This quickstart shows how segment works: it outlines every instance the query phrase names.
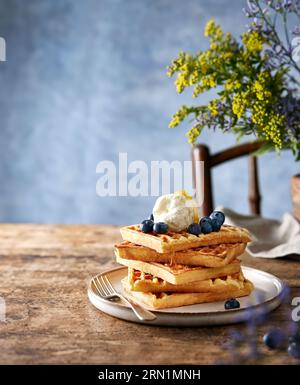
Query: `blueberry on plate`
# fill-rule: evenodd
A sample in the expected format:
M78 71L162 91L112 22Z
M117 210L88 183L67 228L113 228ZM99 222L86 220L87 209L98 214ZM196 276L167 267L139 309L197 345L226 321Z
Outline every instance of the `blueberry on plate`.
M227 300L224 305L225 309L227 310L240 308L240 304L238 300L234 298L230 298L232 299Z
M220 227L222 226L225 220L225 216L223 212L219 211L213 211L210 216L211 219L216 219L218 222Z
M154 224L152 220L143 220L141 224L140 225L140 230L145 233L148 233L153 231L153 226Z
M189 233L197 236L198 235L201 233L201 228L199 224L194 223L189 225L187 230L188 232Z
M299 359L300 357L300 344L296 342L293 342L289 344L288 349L288 353L291 357Z
M148 220L150 220L154 221L154 217L152 213L148 218Z
M207 234L212 232L213 231L212 222L211 218L210 218L206 216L201 218L199 223L201 228L201 232L204 234Z
M160 234L164 234L168 232L168 225L166 223L160 222L156 222L158 223L154 223L153 230L156 233Z
M268 348L272 349L279 349L283 347L286 343L286 335L282 329L278 328L274 328L270 330L263 336L263 341Z
M212 218L214 219L211 219L212 226L212 230L215 232L218 232L220 230L221 226L217 218Z

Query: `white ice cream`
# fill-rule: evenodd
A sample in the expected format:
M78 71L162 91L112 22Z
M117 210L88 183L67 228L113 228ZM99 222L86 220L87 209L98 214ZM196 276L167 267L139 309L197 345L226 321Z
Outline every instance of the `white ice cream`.
M162 222L166 223L171 231L178 232L184 230L186 230L189 225L197 221L196 204L193 200L189 199L181 193L175 193L171 194L167 194L162 196L157 199L153 209L154 222Z

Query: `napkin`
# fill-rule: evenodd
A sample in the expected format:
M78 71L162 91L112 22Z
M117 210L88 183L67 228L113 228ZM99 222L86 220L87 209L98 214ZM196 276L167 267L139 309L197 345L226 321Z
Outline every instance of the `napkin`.
M243 227L249 230L253 241L247 245L247 249L248 254L254 257L269 258L274 258L283 257L292 254L300 254L300 223L289 213L285 213L282 217L281 221L250 215L242 215L234 211L227 208L218 208L225 213L225 223L238 226Z

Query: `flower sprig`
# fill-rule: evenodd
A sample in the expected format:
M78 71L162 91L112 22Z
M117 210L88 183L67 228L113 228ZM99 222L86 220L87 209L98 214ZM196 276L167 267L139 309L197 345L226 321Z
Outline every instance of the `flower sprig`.
M193 123L187 133L188 141L194 144L204 127L225 131L232 131L239 137L253 133L260 140L265 141L267 149L274 148L278 151L284 148L291 148L300 159L300 106L295 89L290 86L290 75L288 66L274 65L274 61L270 54L272 43L269 35L265 33L259 28L253 26L241 36L241 40L237 40L229 33L224 33L220 26L212 19L206 24L203 35L209 39L209 48L192 55L182 51L168 68L168 76L176 76L175 85L178 93L182 93L186 88L192 88L192 97L197 98L206 91L215 89L217 97L203 105L183 106L175 113L169 125L174 128L191 115ZM297 119L292 118L292 114L287 103L296 107Z

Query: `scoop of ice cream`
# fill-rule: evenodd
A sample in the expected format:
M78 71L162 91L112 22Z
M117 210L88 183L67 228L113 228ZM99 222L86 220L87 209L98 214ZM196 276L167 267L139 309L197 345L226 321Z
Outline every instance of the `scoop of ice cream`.
M171 231L178 232L182 231L187 229L190 224L197 222L198 221L196 204L186 193L178 192L179 193L167 194L162 196L157 199L153 209L154 222L162 222L166 223Z

